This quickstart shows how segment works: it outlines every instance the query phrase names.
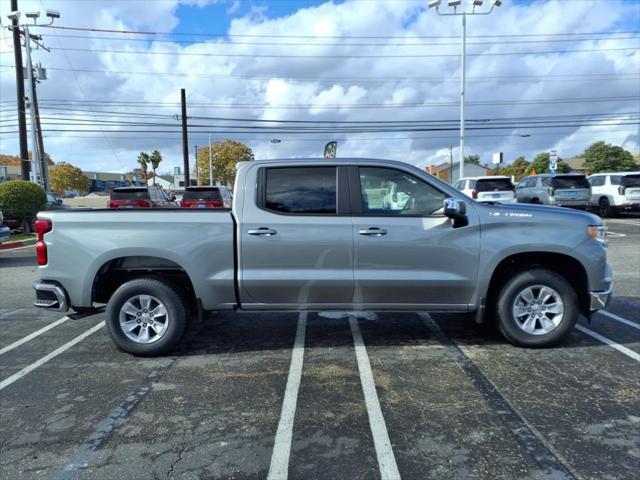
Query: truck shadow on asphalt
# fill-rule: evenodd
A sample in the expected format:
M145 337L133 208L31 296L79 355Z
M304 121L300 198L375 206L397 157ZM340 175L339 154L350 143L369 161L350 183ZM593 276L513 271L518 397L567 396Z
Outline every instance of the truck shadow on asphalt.
M200 322L192 322L180 346L170 355L179 356L207 355L292 349L298 321L298 312L220 312ZM421 346L427 347L442 346L436 334L413 312L384 312L357 319L367 348ZM440 327L445 336L458 345L480 347L504 346L505 348L526 351L532 350L511 346L498 332L492 323L477 325L472 316L464 314L432 314L433 318ZM353 348L348 316L341 318L324 318L314 312L309 312L306 329L305 349L344 347ZM544 350L599 347L603 344L575 330L564 342ZM606 326L620 330L621 334L616 337L618 344L640 344L640 331L613 323ZM595 328L598 324L605 325L604 320L594 320L590 326L582 316L578 322L585 326Z

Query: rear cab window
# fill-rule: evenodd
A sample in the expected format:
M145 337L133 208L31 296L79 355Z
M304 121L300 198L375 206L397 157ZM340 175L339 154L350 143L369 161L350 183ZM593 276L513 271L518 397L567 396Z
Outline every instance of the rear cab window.
M640 187L640 174L634 174L630 175L627 175L623 176L622 181L622 185L626 187Z
M337 170L336 166L319 167L311 166L309 167L282 167L266 168L264 174L264 184L262 196L258 201L261 207L274 212L284 214L311 215L337 215Z

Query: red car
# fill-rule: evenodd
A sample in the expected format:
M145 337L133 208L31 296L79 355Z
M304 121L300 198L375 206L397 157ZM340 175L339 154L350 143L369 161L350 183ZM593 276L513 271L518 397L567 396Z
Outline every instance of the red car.
M111 193L107 207L116 209L121 208L175 208L180 206L175 200L175 196L169 196L161 187L155 186L147 187L129 187L115 188Z
M231 208L233 196L229 188L222 186L219 187L205 186L199 187L186 187L182 200L182 208Z

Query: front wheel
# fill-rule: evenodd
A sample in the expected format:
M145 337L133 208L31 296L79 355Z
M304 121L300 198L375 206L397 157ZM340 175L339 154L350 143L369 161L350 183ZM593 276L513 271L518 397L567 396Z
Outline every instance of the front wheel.
M547 347L558 343L564 339L574 327L578 316L578 303L576 293L568 282L563 277L556 273L548 270L538 269L516 274L502 289L497 300L498 323L500 332L512 344L525 347Z
M170 351L179 343L183 336L186 328L186 309L184 301L179 291L168 283L154 278L139 278L127 282L120 286L112 296L108 303L106 313L107 318L106 322L111 338L121 350L139 356L156 356L164 354Z

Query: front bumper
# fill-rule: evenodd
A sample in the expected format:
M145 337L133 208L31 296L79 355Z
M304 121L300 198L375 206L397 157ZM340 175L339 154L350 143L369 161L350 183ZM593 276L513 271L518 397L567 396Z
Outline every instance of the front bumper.
M590 310L591 312L603 309L607 306L611 298L612 288L607 289L609 290L603 291L590 292Z
M54 283L42 281L37 281L33 283L33 287L36 293L36 299L33 305L40 308L45 308L60 311L67 311L69 307L68 297L65 290L61 285Z

